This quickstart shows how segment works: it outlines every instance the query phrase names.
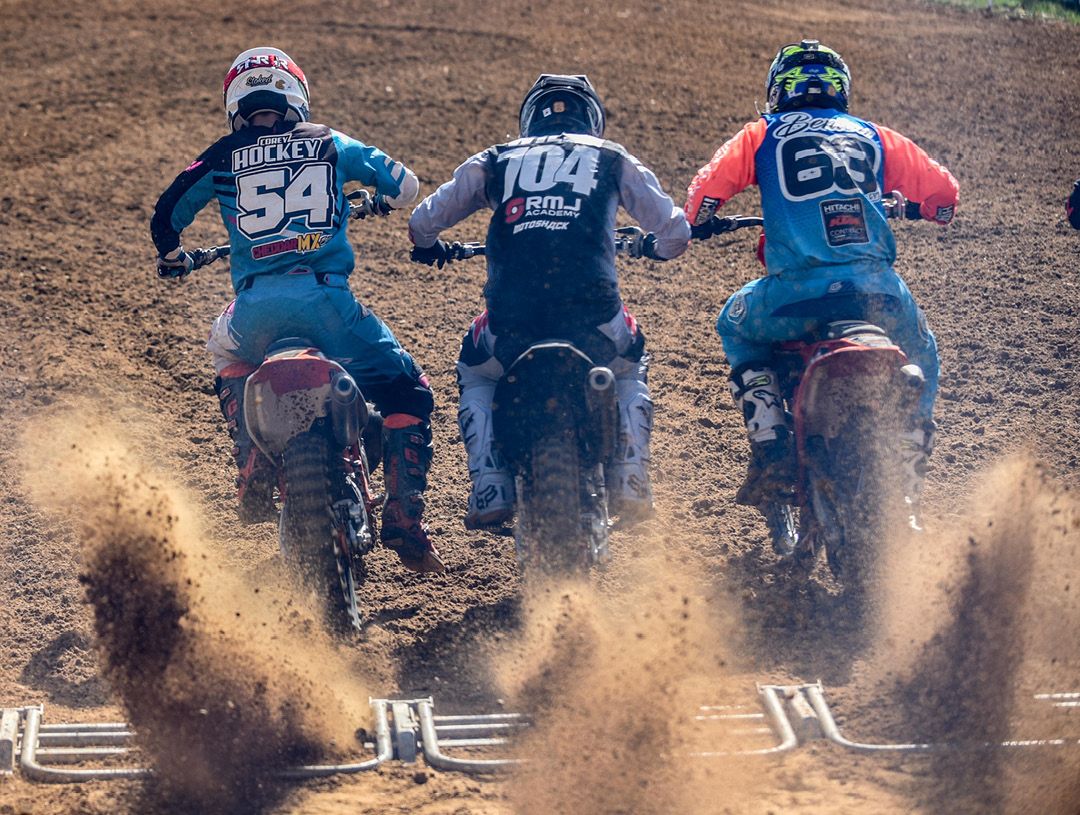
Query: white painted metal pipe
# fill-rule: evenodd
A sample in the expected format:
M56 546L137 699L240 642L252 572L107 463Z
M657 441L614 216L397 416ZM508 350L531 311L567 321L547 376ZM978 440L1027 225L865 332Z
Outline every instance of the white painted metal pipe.
M433 703L431 699L417 701L417 710L421 731L422 750L425 760L430 766L439 769L484 773L494 773L507 772L522 763L522 759L464 759L447 756L441 751L434 718Z
M371 700L375 718L376 754L374 758L362 762L345 764L307 765L283 771L277 775L282 778L297 779L322 777L339 774L351 774L375 769L384 762L393 758L393 743L388 718L386 700Z
M150 770L143 768L129 768L59 769L42 765L37 759L39 729L44 712L39 708L29 708L25 712L20 761L20 773L34 780L54 782L72 782L99 779L122 779L143 778L150 774Z
M13 774L15 758L15 745L20 717L20 711L13 709L3 709L0 713L0 776L8 776Z
M881 752L892 751L923 752L932 751L940 748L932 744L923 743L901 744L869 744L850 741L842 735L825 699L823 690L820 685L811 685L803 688L806 697L817 716L823 733L826 738L844 747L861 752Z

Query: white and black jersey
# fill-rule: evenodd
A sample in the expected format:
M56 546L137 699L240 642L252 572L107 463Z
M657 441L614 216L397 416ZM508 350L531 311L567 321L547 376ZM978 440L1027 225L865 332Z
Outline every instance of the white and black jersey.
M500 325L523 332L533 326L538 334L555 334L563 327L602 324L619 311L621 303L615 267L614 229L618 207L623 206L646 230L656 234L656 254L673 259L685 250L691 233L683 212L663 190L655 175L617 143L576 133L523 139L490 147L470 158L455 170L454 177L425 199L410 216L410 234L416 246L432 246L440 233L482 207L494 211L486 234L488 275L484 293L493 330L498 334Z

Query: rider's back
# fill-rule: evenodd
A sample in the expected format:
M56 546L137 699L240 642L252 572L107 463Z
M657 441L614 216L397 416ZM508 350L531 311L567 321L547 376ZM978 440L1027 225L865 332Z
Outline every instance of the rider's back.
M151 225L156 238L170 231L180 232L210 200L217 198L232 250L230 258L233 286L238 292L252 276L307 271L349 275L354 268L354 254L345 232L349 211L343 184L352 181L400 192L408 174L404 167L378 150L320 123L282 121L272 127L246 126L216 141L182 172L161 197Z

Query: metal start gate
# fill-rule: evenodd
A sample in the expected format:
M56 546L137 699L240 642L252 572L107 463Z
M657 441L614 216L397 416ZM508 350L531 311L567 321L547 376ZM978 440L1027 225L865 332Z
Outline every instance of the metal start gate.
M432 698L418 699L371 699L375 722L374 741L364 745L365 754L350 763L300 766L283 771L283 777L301 779L366 771L392 760L413 764L421 755L430 768L480 774L506 772L523 761L507 756L515 735L532 725L526 716L516 713L437 715ZM820 683L792 685L757 685L757 704L703 706L694 717L694 725L706 734L711 728L721 749L692 753L699 758L784 754L814 740L825 740L846 749L864 753L895 752L935 752L945 750L1080 746L1080 738L1044 738L1013 740L990 744L906 743L866 743L845 737L833 716ZM152 770L128 764L138 757L131 728L124 723L45 724L43 705L0 710L0 778L17 773L33 781L76 782L89 780L143 778ZM1064 712L1080 709L1080 692L1037 693L1035 700Z

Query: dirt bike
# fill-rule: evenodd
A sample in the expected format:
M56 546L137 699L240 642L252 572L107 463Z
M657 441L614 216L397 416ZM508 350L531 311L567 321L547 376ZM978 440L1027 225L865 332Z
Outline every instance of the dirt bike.
M830 570L848 586L861 586L873 556L874 542L882 528L895 513L898 495L892 480L899 433L918 402L925 383L923 373L879 327L864 321L854 307L846 319L834 319L803 340L774 345L773 356L794 439L797 472L794 495L779 495L758 507L765 519L774 553L807 575L824 548ZM918 219L919 204L906 201L898 192L885 195L886 217ZM725 218L713 217L710 231L715 235L763 225L762 218L739 216Z
M582 575L608 560L609 516L604 467L614 454L619 426L614 372L594 362L584 351L565 338L556 337L528 344L506 369L496 387L492 406L495 446L515 475L516 501L515 546L522 571L554 575ZM616 230L616 253L639 256L644 233L634 226ZM474 243L451 244L449 262L485 255L486 246Z
M360 630L362 621L356 593L366 576L364 558L377 541L375 512L383 500L372 488L371 473L381 459L381 417L368 405L351 375L305 338L284 337L267 347L262 364L247 379L243 403L247 431L256 445L275 466L278 475L279 543L288 565L323 604L330 629L338 633ZM386 213L365 189L350 193L350 219ZM192 251L195 270L229 254L229 246Z

